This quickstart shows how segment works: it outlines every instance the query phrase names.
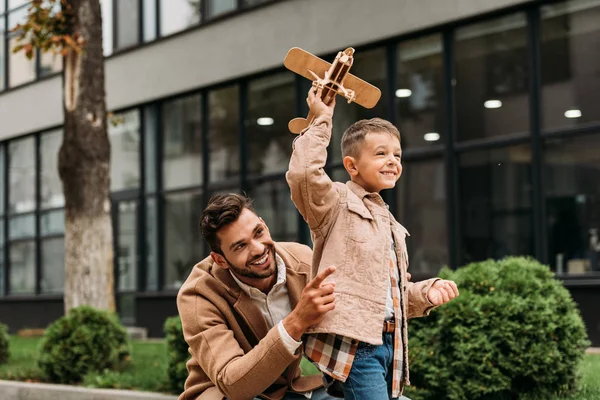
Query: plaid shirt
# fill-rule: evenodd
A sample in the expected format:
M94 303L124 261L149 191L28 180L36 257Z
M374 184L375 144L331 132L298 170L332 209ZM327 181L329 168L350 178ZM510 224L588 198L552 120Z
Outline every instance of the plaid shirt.
M305 341L305 355L324 373L339 381L345 382L350 372L359 341L348 337L326 333L308 334ZM399 397L402 377L402 363L403 359L402 348L402 316L401 295L398 281L396 253L392 246L392 256L389 263L390 271L390 280L394 310L395 325L394 336L394 347L392 377L392 397Z

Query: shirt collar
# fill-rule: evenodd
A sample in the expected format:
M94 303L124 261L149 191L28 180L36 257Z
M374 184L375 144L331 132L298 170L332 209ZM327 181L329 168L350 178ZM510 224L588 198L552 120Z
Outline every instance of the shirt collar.
M274 289L280 286L286 282L286 268L282 258L277 254L275 255L277 270L277 280L273 288ZM252 297L258 294L265 295L260 290L252 286L246 284L239 280L236 275L229 270L230 274L239 286L248 296Z
M358 184L350 180L346 184L349 189L361 200L366 197L370 199L376 203L382 206L387 205L383 200L380 194L375 192L369 192L362 187Z

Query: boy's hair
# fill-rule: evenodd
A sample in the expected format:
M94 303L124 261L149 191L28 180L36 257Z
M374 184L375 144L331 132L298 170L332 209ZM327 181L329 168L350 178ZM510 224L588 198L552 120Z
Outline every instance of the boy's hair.
M210 250L219 254L223 254L221 249L219 240L216 233L225 226L237 220L245 208L256 214L252 204L252 200L244 196L233 193L215 195L210 199L207 206L202 213L200 226L202 236L208 243Z
M342 137L341 143L342 157L343 158L347 156L358 157L361 145L368 133L387 133L401 140L399 131L393 124L386 120L379 118L374 118L370 119L364 119L356 122L346 129Z

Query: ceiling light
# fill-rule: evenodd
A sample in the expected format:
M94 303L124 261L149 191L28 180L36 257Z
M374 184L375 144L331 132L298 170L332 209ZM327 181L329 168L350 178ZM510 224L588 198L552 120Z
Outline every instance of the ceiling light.
M565 115L566 118L578 118L582 116L582 114L580 110L578 109L570 109L572 110L567 110L564 115Z
M410 89L397 89L395 93L396 97L401 98L406 98L411 96L412 92Z
M440 137L439 133L433 132L429 133L426 133L424 136L424 140L430 142L438 141L440 138Z
M257 119L257 124L261 126L268 126L273 125L274 121L274 119L270 117L262 117Z
M485 108L492 109L499 108L502 106L502 102L499 100L487 100L489 101L485 101L484 106Z

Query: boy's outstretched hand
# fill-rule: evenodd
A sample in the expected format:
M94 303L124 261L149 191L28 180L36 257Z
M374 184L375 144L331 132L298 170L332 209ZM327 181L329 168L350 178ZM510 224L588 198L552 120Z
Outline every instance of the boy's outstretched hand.
M321 98L322 89L316 89L316 92L314 87L310 87L308 94L307 103L309 107L310 111L316 119L320 116L324 116L332 118L336 102L335 96L329 106L324 103Z
M459 292L456 284L454 281L444 280L437 280L431 287L427 295L430 302L436 306L440 306L447 303L451 300L459 296Z

